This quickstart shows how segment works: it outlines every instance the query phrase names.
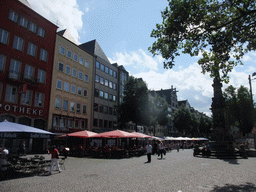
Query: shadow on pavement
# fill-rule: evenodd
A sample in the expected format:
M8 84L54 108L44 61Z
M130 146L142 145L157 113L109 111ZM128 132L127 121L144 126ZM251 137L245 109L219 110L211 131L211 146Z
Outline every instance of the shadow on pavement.
M256 186L254 184L250 183L246 183L246 184L239 185L235 185L227 184L224 186L214 186L214 190L213 188L212 192L217 192L230 191L234 192L247 191L256 191Z

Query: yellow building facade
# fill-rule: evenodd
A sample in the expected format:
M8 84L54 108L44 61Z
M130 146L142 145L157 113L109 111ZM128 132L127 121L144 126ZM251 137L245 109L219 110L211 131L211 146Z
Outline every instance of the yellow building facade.
M85 130L91 130L92 122L93 77L94 59L93 55L80 48L70 40L67 29L57 33L56 38L55 54L54 59L52 83L48 127L50 131L61 134Z

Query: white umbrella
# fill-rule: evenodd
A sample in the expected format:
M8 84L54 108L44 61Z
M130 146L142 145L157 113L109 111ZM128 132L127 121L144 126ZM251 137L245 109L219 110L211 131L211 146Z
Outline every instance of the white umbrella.
M23 134L30 134L28 135L32 138L49 138L50 136L55 134L41 129L40 129L25 125L9 122L5 120L5 121L0 123L0 138L16 138L18 135Z

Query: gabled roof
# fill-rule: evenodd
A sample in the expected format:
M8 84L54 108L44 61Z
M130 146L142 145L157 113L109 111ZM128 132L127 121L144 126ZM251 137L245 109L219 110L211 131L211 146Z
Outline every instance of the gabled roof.
M90 41L86 43L79 45L79 47L89 52L90 53L95 55L99 57L109 63L110 63L107 57L96 40L91 40L93 41Z
M19 1L31 9L32 9L32 8L28 1L26 0L19 0Z
M58 31L57 34L58 34L63 37L64 37L74 43L77 44L75 40L70 33L68 29L63 29L65 30Z

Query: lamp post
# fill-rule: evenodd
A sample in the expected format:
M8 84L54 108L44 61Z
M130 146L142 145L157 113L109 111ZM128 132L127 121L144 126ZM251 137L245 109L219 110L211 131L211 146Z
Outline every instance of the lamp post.
M254 129L254 108L253 103L252 88L251 81L256 79L256 78L252 79L251 80L251 76L250 74L248 79L249 79L250 96L251 102L251 111L252 115L253 127L253 131ZM256 149L256 133L252 133L254 134L254 146ZM256 72L255 71L252 75L252 77L256 76Z

